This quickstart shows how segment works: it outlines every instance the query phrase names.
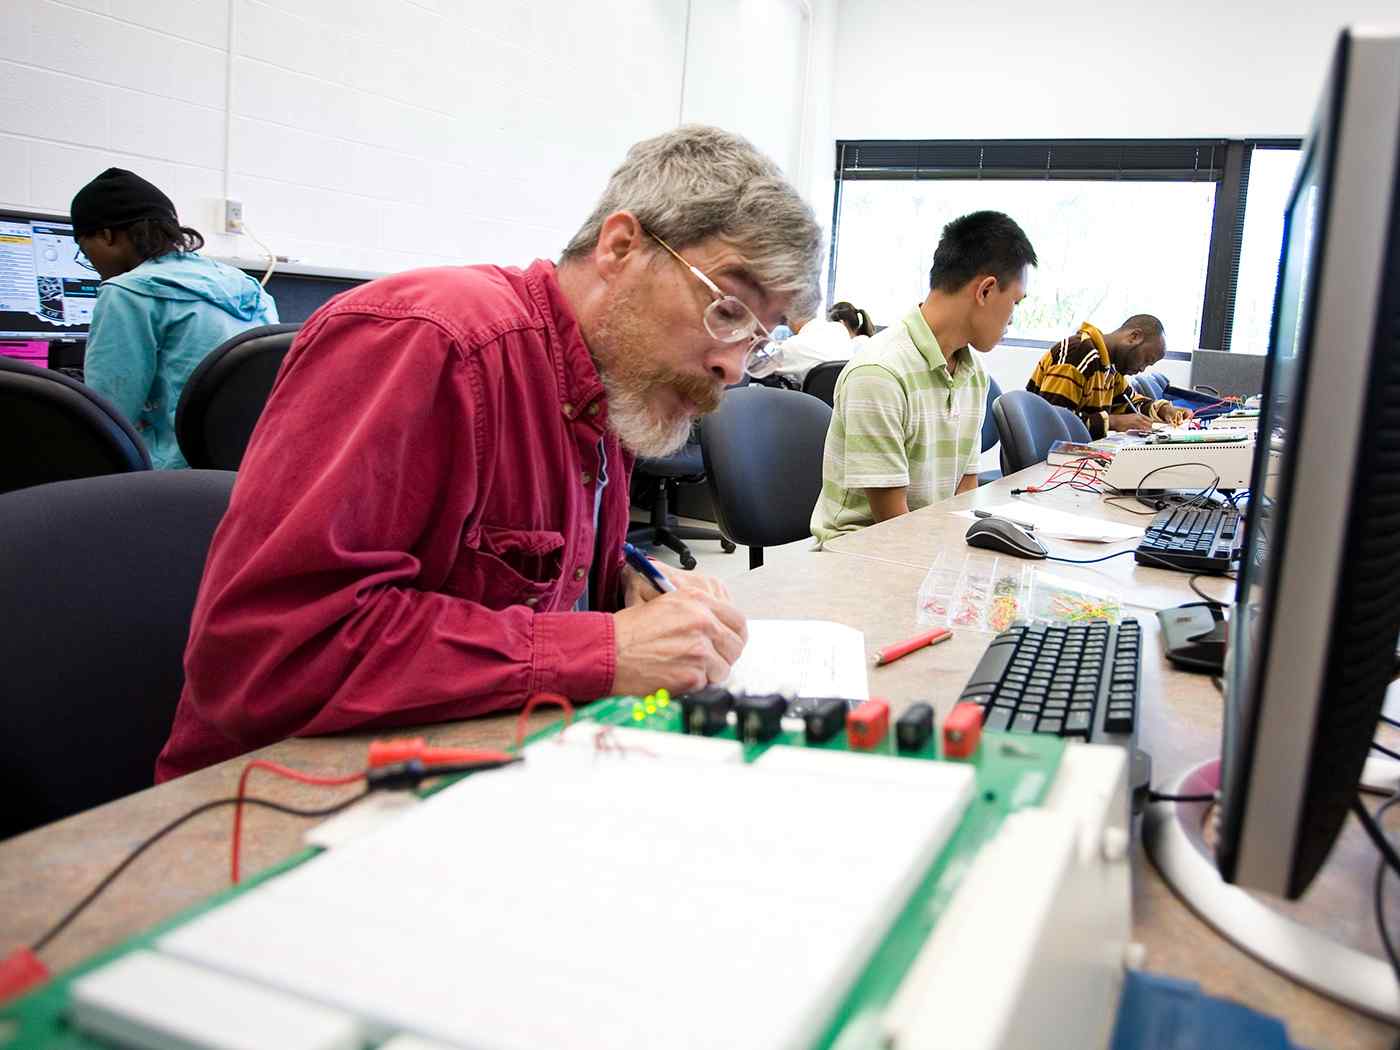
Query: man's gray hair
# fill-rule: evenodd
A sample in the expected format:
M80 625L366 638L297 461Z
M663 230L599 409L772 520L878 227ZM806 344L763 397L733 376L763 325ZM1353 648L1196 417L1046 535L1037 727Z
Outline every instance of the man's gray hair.
M767 292L792 294L788 317L811 317L820 301L819 280L822 234L813 213L776 165L744 138L711 126L687 125L633 145L622 165L613 173L596 208L564 250L561 262L583 257L595 248L605 219L614 212L629 211L649 231L681 250L708 237L718 237L739 251Z

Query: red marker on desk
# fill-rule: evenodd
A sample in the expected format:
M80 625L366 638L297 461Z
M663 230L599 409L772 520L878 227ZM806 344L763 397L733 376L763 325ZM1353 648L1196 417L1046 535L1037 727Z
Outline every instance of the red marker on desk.
M892 662L918 649L928 646L932 646L952 637L952 632L946 628L937 628L903 642L892 645L878 651L876 662L876 666L881 666Z

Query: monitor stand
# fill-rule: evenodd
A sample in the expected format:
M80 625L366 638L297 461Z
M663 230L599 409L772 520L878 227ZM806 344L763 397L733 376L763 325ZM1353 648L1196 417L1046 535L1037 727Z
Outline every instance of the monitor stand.
M1222 881L1202 834L1212 803L1162 803L1149 804L1143 831L1147 851L1166 882L1187 905L1226 939L1279 973L1327 997L1393 1024L1400 1023L1400 987L1388 962L1342 944L1290 918L1273 911L1245 891ZM1215 794L1220 788L1220 764L1218 758L1189 770L1163 791L1167 795Z

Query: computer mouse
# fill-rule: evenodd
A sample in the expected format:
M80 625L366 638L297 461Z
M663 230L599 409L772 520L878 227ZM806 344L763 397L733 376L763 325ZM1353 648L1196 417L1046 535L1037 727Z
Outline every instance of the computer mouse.
M1018 525L1004 518L989 517L976 520L964 535L968 545L1024 558L1043 559L1048 558L1048 551L1036 538Z

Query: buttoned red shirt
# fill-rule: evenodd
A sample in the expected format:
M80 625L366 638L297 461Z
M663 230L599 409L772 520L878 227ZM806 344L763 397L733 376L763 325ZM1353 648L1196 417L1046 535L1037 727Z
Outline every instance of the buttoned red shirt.
M604 387L550 263L539 260L525 271L487 266L416 270L366 284L331 301L308 320L285 359L245 455L227 514L215 534L195 607L185 659L186 682L155 779L164 780L286 737L449 720L517 707L534 692L548 690L584 701L609 694L616 666L612 611L619 606L631 460L608 428ZM601 447L610 476L594 520ZM571 611L589 584L592 613Z

